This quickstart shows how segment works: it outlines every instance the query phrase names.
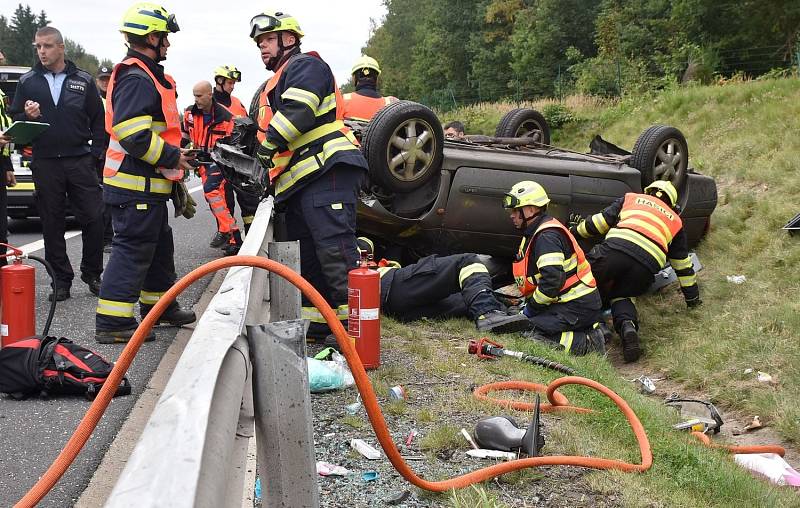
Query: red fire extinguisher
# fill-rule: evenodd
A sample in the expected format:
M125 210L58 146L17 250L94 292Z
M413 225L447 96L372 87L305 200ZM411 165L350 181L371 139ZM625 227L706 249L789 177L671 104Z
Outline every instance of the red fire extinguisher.
M0 267L0 331L3 347L18 341L35 335L35 307L34 303L35 289L35 269L31 266L22 264L21 257L16 257L12 264ZM17 256L21 256L22 252L11 247Z
M365 369L374 369L380 366L380 276L378 272L369 268L366 254L362 254L360 267L350 271L348 275L348 303L349 307L348 324L348 334L355 339L355 347Z

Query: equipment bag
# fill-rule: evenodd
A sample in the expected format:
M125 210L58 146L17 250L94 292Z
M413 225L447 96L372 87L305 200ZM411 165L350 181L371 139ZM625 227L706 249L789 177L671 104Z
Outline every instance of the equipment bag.
M0 392L9 393L13 398L21 399L36 394L43 396L67 394L85 395L90 400L94 398L111 372L113 365L96 353L76 344L65 338L47 337L43 339L34 337L5 346L0 351ZM115 393L115 396L131 394L131 387L127 378L123 378Z

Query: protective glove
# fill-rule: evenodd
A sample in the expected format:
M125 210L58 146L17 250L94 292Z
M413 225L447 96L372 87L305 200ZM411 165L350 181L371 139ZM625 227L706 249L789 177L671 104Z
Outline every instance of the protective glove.
M569 215L568 224L567 224L570 230L577 227L584 219L580 214L576 213L570 213Z
M192 199L184 182L180 181L173 184L171 197L175 210L174 215L175 217L182 216L190 218L194 216L196 212L196 202Z
M689 309L697 307L702 304L702 301L699 296L695 298L690 300L686 300L686 304Z
M258 148L256 152L256 158L265 170L269 171L274 165L272 158L277 151L266 139Z
M190 194L189 194L187 189L187 198L185 210L182 215L187 219L191 219L196 213L196 206L197 204ZM185 185L182 181L180 185L181 185L186 189Z

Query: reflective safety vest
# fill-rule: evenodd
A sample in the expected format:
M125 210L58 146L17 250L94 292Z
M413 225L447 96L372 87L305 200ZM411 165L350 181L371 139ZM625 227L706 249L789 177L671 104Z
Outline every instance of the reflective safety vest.
M397 97L390 96L377 98L364 96L356 92L352 93L343 94L344 110L343 115L345 119L349 119L361 121L370 121L378 111L387 105L398 101Z
M208 151L212 150L219 139L223 138L231 134L233 127L233 119L220 121L213 120L209 125L204 125L204 118L203 114L196 115L192 114L192 108L187 108L184 112L184 124L188 132L191 143L194 148L201 149Z
M679 215L660 199L646 194L627 193L619 216L621 220L607 233L606 238L617 238L629 241L642 248L657 260L660 266L666 265L666 255L673 238L682 229L682 221Z
M176 99L175 83L171 76L165 74L166 78L172 86L172 89L164 87L143 62L136 57L130 57L114 67L108 86L107 97L112 97L117 74L122 65L134 65L142 70L149 76L160 96L164 122L152 122L151 130L159 135L166 144L178 147L181 141L180 119ZM105 128L110 137L103 172L103 182L110 185L144 192L147 187L145 177L118 173L125 157L129 155L120 143L118 138L113 129L113 100L108 100L106 105L105 122ZM170 180L178 181L182 179L185 171L171 168L156 167L155 171L160 173L167 178L150 177L150 192L162 194L170 194L172 186Z
M223 106L235 117L243 117L248 116L248 112L242 102L237 98L231 95L231 102L230 106Z
M528 269L530 255L537 235L545 229L560 229L569 240L573 249L573 255L569 258L564 260L563 267L566 277L556 301L561 302L571 301L592 291L596 286L596 282L592 273L590 264L586 259L583 251L572 234L557 219L550 219L542 224L535 230L527 247L523 253L525 238L521 242L516 261L512 264L512 269L515 280L523 297L528 297L534 293L538 285L538 281L541 276L537 268L534 277L530 277Z
M2 90L0 90L0 131L4 131L8 129L12 123L10 118L6 115L5 98L6 97ZM10 156L11 152L10 148L11 144L9 143L4 146L0 151L0 156ZM2 175L4 177L6 176Z
M343 120L344 109L342 95L338 87L334 83L336 108L336 121L317 127L305 133L289 144L287 150L275 154L272 159L273 165L269 172L270 181L275 184L276 196L290 186L275 182L286 170L291 161L295 151L333 132L340 131L355 147L360 145L349 129L344 125ZM269 104L269 95L277 86L284 71L293 58L290 58L279 68L269 80L259 96L257 121L259 129L257 137L261 143L266 139L265 133L273 116L272 110ZM315 163L318 158L314 157Z

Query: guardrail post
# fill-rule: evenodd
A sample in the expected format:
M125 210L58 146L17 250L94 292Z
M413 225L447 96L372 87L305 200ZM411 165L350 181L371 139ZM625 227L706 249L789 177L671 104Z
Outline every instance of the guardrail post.
M302 320L292 320L247 327L253 370L253 379L258 467L261 476L263 504L268 507L319 507L319 499L316 475L312 420L306 359L305 326Z
M287 280L281 277L271 276L269 280L270 310L269 322L273 322L300 319L301 315L301 300L300 291ZM299 241L273 242L268 245L268 258L283 264L299 273L300 269Z

